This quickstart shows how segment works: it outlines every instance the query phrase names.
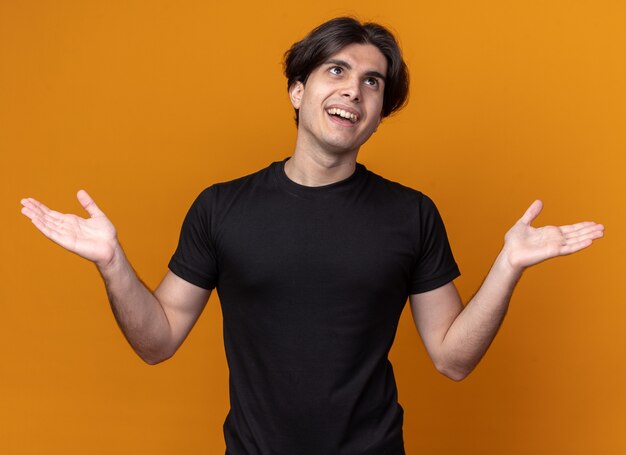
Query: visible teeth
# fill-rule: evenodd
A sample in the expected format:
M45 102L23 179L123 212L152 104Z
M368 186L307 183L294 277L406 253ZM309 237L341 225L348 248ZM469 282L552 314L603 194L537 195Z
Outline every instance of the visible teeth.
M352 122L356 122L357 116L354 114L338 108L332 108L327 111L330 115L338 115L344 118L351 120Z

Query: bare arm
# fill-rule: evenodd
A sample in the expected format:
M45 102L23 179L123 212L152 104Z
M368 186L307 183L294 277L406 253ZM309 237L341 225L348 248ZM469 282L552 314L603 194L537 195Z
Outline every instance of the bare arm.
M593 222L584 222L560 227L550 226L535 229L529 224L541 213L542 205L540 201L535 201L521 218L505 235L505 244L479 290L464 308L453 282L432 291L413 295L410 299L414 321L428 352L439 371L454 380L461 380L473 370L485 353L495 336L507 311L510 299L516 284L526 268L551 258L571 254L589 246L594 240L603 236L603 226Z
M22 211L45 236L66 249L95 263L104 280L114 315L126 338L137 353L147 363L154 364L171 357L182 343L198 318L210 295L210 291L195 286L168 272L154 294L142 283L128 261L118 241L116 231L113 225L86 192L81 190L76 197L91 217L85 219L74 215L55 212L32 198L22 200Z

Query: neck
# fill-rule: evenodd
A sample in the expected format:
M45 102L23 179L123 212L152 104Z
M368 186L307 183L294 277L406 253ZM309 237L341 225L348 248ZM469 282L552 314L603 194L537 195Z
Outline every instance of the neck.
M356 165L356 152L347 156L331 156L324 154L311 154L299 152L297 148L293 155L285 164L284 170L288 178L298 184L311 187L327 185L343 180L349 177L354 173Z

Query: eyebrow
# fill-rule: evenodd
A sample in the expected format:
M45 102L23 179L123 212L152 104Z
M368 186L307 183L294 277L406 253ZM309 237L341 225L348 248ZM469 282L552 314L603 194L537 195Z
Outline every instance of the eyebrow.
M329 59L323 64L332 64L344 67L349 70L351 70L352 66L347 62L343 60L337 59ZM365 75L369 77L376 77L382 79L380 80L386 81L386 77L378 71L372 70L365 73Z

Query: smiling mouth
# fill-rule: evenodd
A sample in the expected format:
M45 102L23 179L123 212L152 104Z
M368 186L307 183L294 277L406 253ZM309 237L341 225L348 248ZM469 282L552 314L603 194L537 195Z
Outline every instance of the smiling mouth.
M344 110L339 108L331 108L326 110L327 113L332 116L336 116L350 121L352 124L356 123L358 119L358 115L355 114Z

